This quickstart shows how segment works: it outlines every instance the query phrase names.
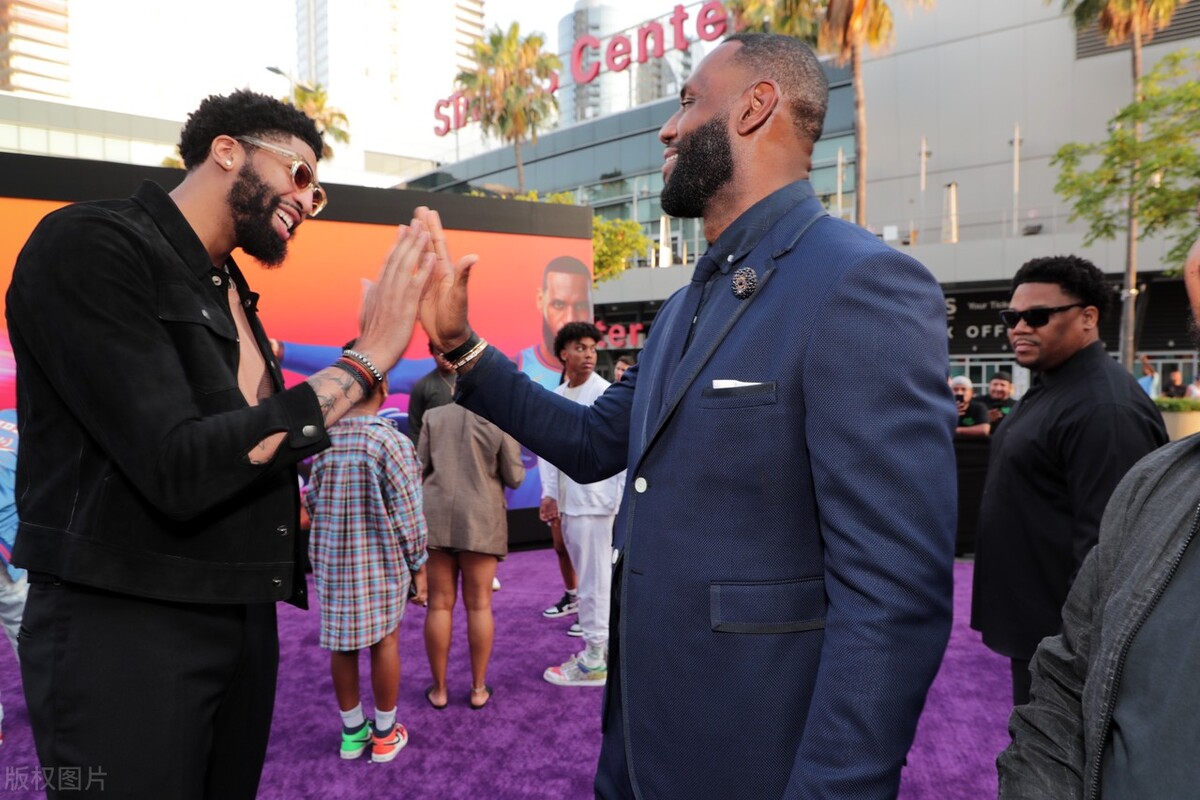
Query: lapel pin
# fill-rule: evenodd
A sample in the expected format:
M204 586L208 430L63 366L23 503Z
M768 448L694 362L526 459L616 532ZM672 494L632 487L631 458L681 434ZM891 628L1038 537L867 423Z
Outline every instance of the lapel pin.
M749 298L756 290L758 286L758 279L756 273L752 267L742 267L735 271L732 278L731 287L734 296L743 300Z

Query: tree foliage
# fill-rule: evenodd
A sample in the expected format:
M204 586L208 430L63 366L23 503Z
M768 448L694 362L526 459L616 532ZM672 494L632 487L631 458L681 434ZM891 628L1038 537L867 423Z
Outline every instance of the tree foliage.
M299 109L314 122L318 130L323 135L324 143L321 158L327 160L333 158L334 152L329 140L344 144L350 141L347 115L341 110L328 104L328 90L320 84L311 85L300 82L293 82L291 95L282 100Z
M594 282L598 283L616 277L625 270L631 257L646 251L651 242L645 235L640 224L636 220L624 219L607 220L597 215L593 219L593 250Z
M1113 239L1129 230L1128 210L1131 194L1136 202L1139 239L1162 233L1174 238L1167 260L1172 267L1181 264L1195 236L1195 211L1200 185L1200 52L1180 49L1164 58L1142 81L1143 98L1126 105L1110 121L1108 138L1096 143L1069 143L1060 147L1051 163L1060 169L1055 191L1072 204L1072 219L1084 219L1089 225L1084 244ZM1140 124L1141 137L1134 135Z
M513 145L518 176L518 192L525 192L524 166L521 155L521 142L527 138L536 143L538 129L552 118L557 109L557 101L552 92L556 73L562 63L556 55L544 51L545 40L543 35L537 32L521 37L519 23L513 22L506 32L498 27L489 32L486 38L473 43L472 52L477 68L460 72L455 81L465 97L470 115L478 120L484 133L497 136Z

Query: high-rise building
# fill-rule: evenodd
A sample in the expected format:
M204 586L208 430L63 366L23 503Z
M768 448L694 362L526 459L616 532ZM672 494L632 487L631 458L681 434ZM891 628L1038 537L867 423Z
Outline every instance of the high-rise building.
M67 0L0 0L0 91L26 93L57 97L68 97L70 85Z
M415 0L363 0L333 3L328 0L295 0L297 41L297 54L293 80L325 88L329 104L346 113L351 140L348 145L333 144L335 156L328 167L344 181L380 185L394 183L413 169L407 154L436 152L445 146L434 134L434 106L452 84L457 73L471 64L470 45L483 35L483 0L456 0L452 3L423 3L418 9ZM427 126L414 124L414 120L428 119ZM437 47L427 47L430 42L442 43Z

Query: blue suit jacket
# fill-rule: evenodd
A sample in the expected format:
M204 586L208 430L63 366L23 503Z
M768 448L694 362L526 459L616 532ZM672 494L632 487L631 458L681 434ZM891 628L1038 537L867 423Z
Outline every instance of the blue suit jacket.
M953 432L957 417L946 382L947 346L943 295L925 268L858 227L823 215L801 234L822 208L805 183L806 193L741 263L756 269L760 288L745 300L731 292L731 275L718 275L689 348L680 358L700 287L693 283L663 305L639 363L589 408L566 402L530 383L493 349L459 382L460 402L492 420L581 482L589 482L630 468L614 546L621 549L617 675L621 683L625 749L635 792L645 798L885 798L897 795L900 769L950 633L956 498ZM723 378L754 385L714 389Z

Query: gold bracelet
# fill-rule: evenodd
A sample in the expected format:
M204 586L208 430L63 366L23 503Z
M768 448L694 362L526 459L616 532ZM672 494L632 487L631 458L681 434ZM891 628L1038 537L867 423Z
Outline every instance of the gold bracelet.
M462 358L452 363L452 367L456 370L460 369L481 355L487 346L487 341L481 338Z

